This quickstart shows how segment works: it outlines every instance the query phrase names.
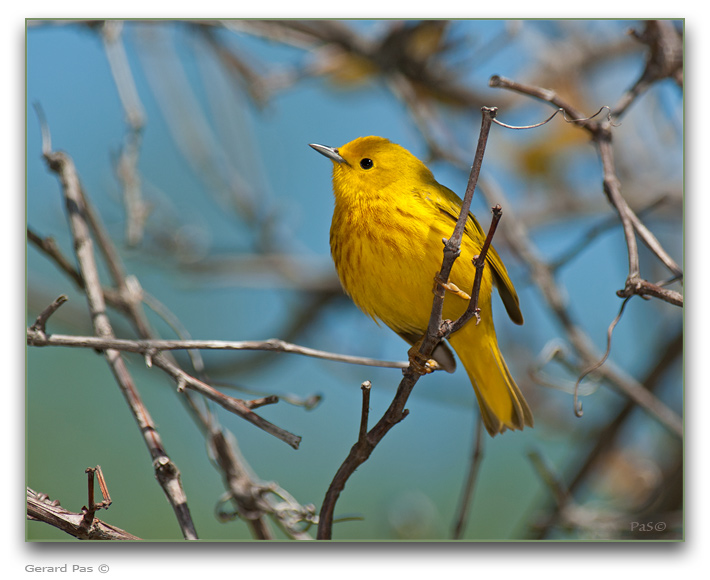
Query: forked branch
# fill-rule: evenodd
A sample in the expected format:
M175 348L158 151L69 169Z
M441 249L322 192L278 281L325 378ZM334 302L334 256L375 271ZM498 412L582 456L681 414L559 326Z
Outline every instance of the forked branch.
M327 491L320 511L317 538L324 540L332 538L332 528L335 505L348 480L355 470L367 460L375 448L392 427L404 419L408 413L405 406L414 387L422 375L413 360L403 372L404 376L388 409L372 429L363 436L362 431L346 458L336 473ZM448 280L454 263L460 254L460 248L464 229L473 195L479 176L488 136L497 108L482 107L482 122L478 144L460 214L451 237L444 241L444 255L441 269L438 275L439 280ZM433 305L426 334L419 343L418 354L425 360L430 359L434 350L441 340L448 336L457 322L444 321L442 318L445 290L440 284L435 285ZM471 298L473 305L477 304L480 283L474 289ZM488 246L483 246L478 259L484 264ZM497 219L491 228L494 232Z

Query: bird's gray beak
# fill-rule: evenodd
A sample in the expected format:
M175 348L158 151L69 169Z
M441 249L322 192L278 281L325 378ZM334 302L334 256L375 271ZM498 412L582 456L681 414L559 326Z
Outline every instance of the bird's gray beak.
M338 152L336 148L326 146L318 144L309 144L309 146L326 157L338 163L342 163L347 164L347 162Z

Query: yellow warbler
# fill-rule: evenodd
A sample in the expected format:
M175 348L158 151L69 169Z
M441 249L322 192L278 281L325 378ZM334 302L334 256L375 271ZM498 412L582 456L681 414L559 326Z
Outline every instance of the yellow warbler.
M335 205L330 234L331 252L342 286L358 307L376 320L381 320L409 343L415 344L425 335L432 306L435 278L440 269L443 255L442 239L450 237L463 202L455 193L438 183L429 169L406 149L381 137L360 137L338 149L316 144L310 146L333 161L333 185ZM506 430L533 427L533 417L528 405L510 373L498 346L491 310L492 289L495 284L510 317L517 324L524 323L516 292L498 253L490 246L479 293L480 323L470 322L449 337L449 342L463 363L474 389L487 431L493 436ZM474 257L479 254L486 236L473 215L469 214L461 246L461 254L454 265L446 289L443 317L454 320L466 310L475 275ZM450 372L455 369L455 362L448 348L441 342L432 356L439 366Z

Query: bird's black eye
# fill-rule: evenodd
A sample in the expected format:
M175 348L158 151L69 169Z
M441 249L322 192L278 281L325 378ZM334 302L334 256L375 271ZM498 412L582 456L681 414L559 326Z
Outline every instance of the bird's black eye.
M373 167L373 162L370 158L364 158L360 161L360 165L363 169L367 170Z

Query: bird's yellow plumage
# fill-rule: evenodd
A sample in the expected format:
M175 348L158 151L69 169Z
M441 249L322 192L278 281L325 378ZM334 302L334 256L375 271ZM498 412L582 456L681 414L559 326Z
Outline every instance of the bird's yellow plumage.
M333 185L335 205L330 235L331 252L341 282L345 290L359 308L374 318L382 321L412 345L426 333L432 306L435 277L440 270L443 254L442 239L450 237L461 208L461 199L452 191L438 183L429 169L410 152L384 138L371 136L357 139L337 149L320 145L310 145L333 161ZM533 425L532 413L510 373L498 347L491 311L492 288L495 283L511 320L523 324L517 295L503 263L494 249L489 247L479 297L481 323L470 322L448 339L465 367L477 396L485 426L491 435ZM480 251L485 239L485 234L473 215L469 214L461 246L461 254L455 263L449 281L463 292L446 292L443 316L453 320L459 317L467 307L466 292L471 292L475 275L473 259ZM453 370L455 363L446 346L440 345L433 356L446 370Z

